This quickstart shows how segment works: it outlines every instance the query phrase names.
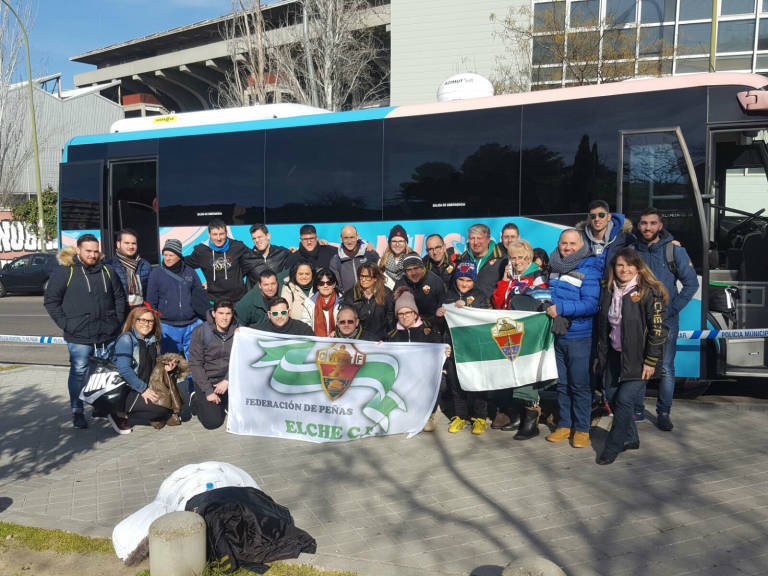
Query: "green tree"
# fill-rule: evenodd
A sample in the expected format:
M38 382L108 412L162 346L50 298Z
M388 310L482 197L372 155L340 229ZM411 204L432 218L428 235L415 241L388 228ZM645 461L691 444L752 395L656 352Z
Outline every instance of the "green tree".
M57 235L57 209L58 195L49 184L42 193L42 197L44 216L44 224L46 240L54 239ZM13 214L15 219L24 223L37 232L38 210L37 201L37 197L31 197L30 199L13 207Z

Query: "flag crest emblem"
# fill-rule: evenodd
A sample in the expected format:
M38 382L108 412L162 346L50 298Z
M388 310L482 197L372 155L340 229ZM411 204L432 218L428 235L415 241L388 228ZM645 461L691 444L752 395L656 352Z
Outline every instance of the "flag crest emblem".
M514 362L519 355L524 334L524 324L507 317L502 317L497 319L495 324L491 328L491 334L493 338L500 350L507 359Z
M358 351L353 344L341 343L336 343L327 348L321 349L316 352L316 364L321 374L323 390L331 401L341 398L350 387L357 373L365 364L366 354Z

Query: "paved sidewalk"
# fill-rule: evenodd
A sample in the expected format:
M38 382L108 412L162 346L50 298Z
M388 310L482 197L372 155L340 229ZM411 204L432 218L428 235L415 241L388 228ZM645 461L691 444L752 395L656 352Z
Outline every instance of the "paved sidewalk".
M564 443L552 445L541 437L525 442L513 442L511 433L492 431L477 438L468 433L449 435L444 417L439 431L409 439L399 435L334 445L230 435L223 430L206 431L195 421L159 431L146 428L118 437L104 421L97 421L86 431L73 429L66 407L66 368L31 366L0 373L0 520L108 537L116 523L153 499L162 479L184 464L217 459L243 468L278 502L289 507L298 525L318 540L318 555L303 555L299 561L324 567L355 570L362 576L453 574L498 575L507 561L525 554L543 555L563 567L569 575L703 575L768 574L768 451L766 405L719 404L678 401L674 410L675 432L661 433L650 423L640 424L641 450L624 454L610 467L593 463L607 433L601 430L593 434L593 448L576 450Z

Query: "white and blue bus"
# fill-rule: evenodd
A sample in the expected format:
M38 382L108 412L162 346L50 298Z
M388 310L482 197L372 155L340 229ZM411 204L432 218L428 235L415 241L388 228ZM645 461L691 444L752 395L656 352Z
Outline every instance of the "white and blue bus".
M113 233L124 226L138 230L141 254L156 263L161 245L170 237L181 239L186 253L208 237L206 225L214 216L226 220L234 237L250 245L249 226L266 222L276 245L296 246L301 224L314 223L321 238L337 241L342 224L352 223L383 252L388 231L396 222L405 226L413 248L422 254L424 237L434 232L444 236L448 244L463 252L467 226L479 221L488 224L497 240L503 225L512 220L532 245L553 250L560 230L583 219L590 200L603 199L634 220L645 207L654 206L664 214L666 228L686 247L701 280L701 290L681 315L680 329L768 327L768 218L768 108L765 104L767 78L758 75L722 73L634 81L447 102L336 113L270 114L266 119L188 122L182 115L143 119L148 128L106 134L73 138L64 151L61 165L59 223L61 245L71 244L84 232L100 236L105 253L111 252ZM703 342L679 340L676 366L680 377L705 380L741 376L768 376L765 339ZM737 286L741 295L733 318L710 304L711 282Z

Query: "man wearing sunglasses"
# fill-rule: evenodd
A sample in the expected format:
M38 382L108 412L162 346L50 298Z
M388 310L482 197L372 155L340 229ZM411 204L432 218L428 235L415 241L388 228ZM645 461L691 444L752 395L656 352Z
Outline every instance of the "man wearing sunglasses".
M336 324L334 337L347 339L376 341L376 338L372 336L361 327L356 309L348 305L342 305L339 309Z
M314 336L313 330L306 324L298 320L290 318L289 311L289 305L286 299L281 297L277 297L270 300L268 303L269 308L266 314L268 321L258 326L258 329L263 331L284 334Z
M589 204L586 222L578 223L576 228L581 229L584 242L590 249L592 254L600 259L603 268L610 262L614 254L620 249L627 246L634 246L637 240L632 231L632 222L621 214L611 213L608 203L603 200L596 200Z

